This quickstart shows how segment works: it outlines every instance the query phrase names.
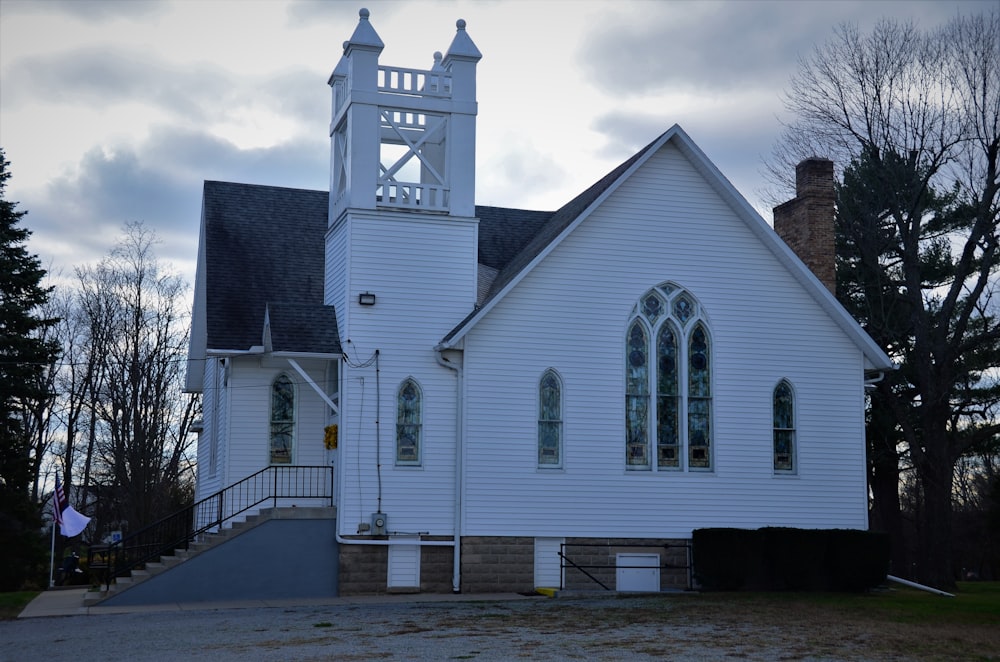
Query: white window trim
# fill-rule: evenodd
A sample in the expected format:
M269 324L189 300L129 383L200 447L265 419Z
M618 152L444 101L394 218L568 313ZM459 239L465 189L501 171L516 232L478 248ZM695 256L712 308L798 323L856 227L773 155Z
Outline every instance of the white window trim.
M771 390L770 404L771 408L771 447L772 467L775 476L798 476L799 458L799 437L798 394L792 381L788 377L783 377L776 382ZM787 429L792 431L791 456L791 469L779 469L776 465L776 450L774 444L774 432L780 428L774 428L774 396L777 389L782 383L786 384L791 392L792 402L792 427Z
M399 385L395 392L395 402L396 410L395 415L393 455L395 467L404 468L419 468L423 466L424 429L424 394L423 389L418 380L411 376L409 376L400 381ZM408 382L412 382L418 392L418 413L419 417L418 430L418 436L416 446L416 460L399 460L399 454L400 442L398 429L400 409L399 397L401 391Z
M274 376L268 386L268 430L266 451L267 455L267 461L266 466L292 466L296 465L297 444L299 395L296 381L287 373L283 371ZM273 393L274 385L281 377L285 377L291 385L293 402L292 411L292 436L289 464L272 462L271 433L271 427L274 423L273 414Z
M559 395L559 416L558 421L559 435L557 448L558 462L549 464L540 462L541 438L540 431L536 426L536 443L535 448L537 468L546 471L560 470L564 468L565 438L565 383L561 375L555 368L549 367L542 372L537 381L536 393L537 415L537 422L539 426L543 422L541 416L541 400L542 382L548 374L552 374L558 383Z
M647 352L648 406L646 431L647 465L628 465L627 425L623 426L626 436L622 444L625 452L624 465L626 473L714 473L716 469L715 451L716 445L715 409L716 393L715 345L709 320L700 301L688 289L668 281L647 290L640 296L626 322L623 335L623 359L621 365L627 366L628 336L634 322L638 320L647 333ZM672 325L678 345L678 467L659 467L656 434L657 337L664 324ZM700 324L707 338L709 366L709 425L708 467L690 467L689 420L689 347L691 335ZM673 315L672 303L683 293L695 304L695 312L684 324ZM664 305L664 311L654 321L643 312L643 301L654 291ZM623 374L623 394L627 394L627 374ZM627 406L624 415L627 423Z

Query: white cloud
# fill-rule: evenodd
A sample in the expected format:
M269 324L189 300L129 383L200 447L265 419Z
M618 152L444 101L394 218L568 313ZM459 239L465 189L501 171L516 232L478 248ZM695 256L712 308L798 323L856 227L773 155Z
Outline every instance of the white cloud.
M336 2L308 0L235 3L229 0L101 2L4 0L0 27L0 142L13 166L7 197L21 202L34 233L30 245L46 264L67 267L105 254L126 221L145 220L163 237L163 256L184 267L192 280L203 179L323 189L328 177L329 74L357 23L358 8L365 4L386 46L381 61L397 66L429 68L433 51L447 51L459 17L467 20L469 33L484 55L479 67L478 195L482 204L552 209L564 203L674 123L680 123L754 205L761 161L778 135L779 94L794 69L796 56L827 38L836 24L849 19L865 27L882 15L914 19L927 28L960 12L981 11L988 4L959 0L952 2L635 2L602 0L519 2L514 1Z

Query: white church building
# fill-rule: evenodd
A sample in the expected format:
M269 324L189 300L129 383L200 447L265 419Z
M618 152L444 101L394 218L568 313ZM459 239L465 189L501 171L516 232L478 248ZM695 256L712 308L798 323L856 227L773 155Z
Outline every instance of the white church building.
M329 540L329 559L339 567L338 593L526 591L545 586L668 588L690 585L686 543L699 527L867 528L865 385L893 365L832 294L832 163L814 158L800 165L798 198L776 210L776 226L794 248L760 217L682 129L675 125L555 212L476 206L476 68L481 55L461 20L449 49L426 70L380 64L383 43L364 10L332 74L331 165L329 192L218 182L205 182L187 389L203 393L196 501L269 467L325 467L332 473L337 535Z

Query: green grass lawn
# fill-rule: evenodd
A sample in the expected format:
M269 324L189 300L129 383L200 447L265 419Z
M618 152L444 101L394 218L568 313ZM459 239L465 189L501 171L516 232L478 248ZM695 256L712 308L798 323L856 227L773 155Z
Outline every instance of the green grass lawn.
M778 592L768 593L725 593L734 602L745 602L749 606L788 608L803 604L846 617L856 618L861 617L875 621L906 624L996 625L1000 628L1000 582L960 582L954 598L942 596L892 583L887 584L888 588L863 594ZM708 597L720 594L706 593Z

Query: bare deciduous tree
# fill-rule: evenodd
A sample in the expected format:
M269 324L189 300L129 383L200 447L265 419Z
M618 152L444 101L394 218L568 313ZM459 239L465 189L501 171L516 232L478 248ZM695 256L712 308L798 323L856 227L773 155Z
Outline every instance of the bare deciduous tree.
M877 230L866 239L883 243L876 247L857 242L849 247L856 262L884 272L883 287L870 287L876 278L856 288L838 286L838 292L887 352L903 365L903 369L878 384L878 399L887 409L920 485L918 578L933 585L953 586L955 574L951 558L953 467L964 451L998 431L994 420L978 415L973 406L963 406L964 398L996 374L1000 333L993 297L997 290L1000 129L1000 14L995 12L957 18L941 30L922 32L913 25L883 20L867 35L850 25L839 28L832 40L802 60L785 99L793 118L767 167L774 178L781 176L802 158L818 154L834 159L841 169L852 167L873 191L882 193L881 207L868 209L868 223ZM839 223L862 222L864 214L848 220L841 209ZM891 480L882 489L894 489Z
M114 506L103 513L106 518L127 523L133 529L172 512L184 500L191 479L189 427L197 413L197 400L182 393L182 372L187 349L186 308L183 297L186 285L179 276L166 272L154 254L154 235L140 224L130 224L120 244L96 266L78 269L80 310L84 318L88 347L78 392L93 407L92 426L84 470L86 478L99 485L106 508L108 499Z

